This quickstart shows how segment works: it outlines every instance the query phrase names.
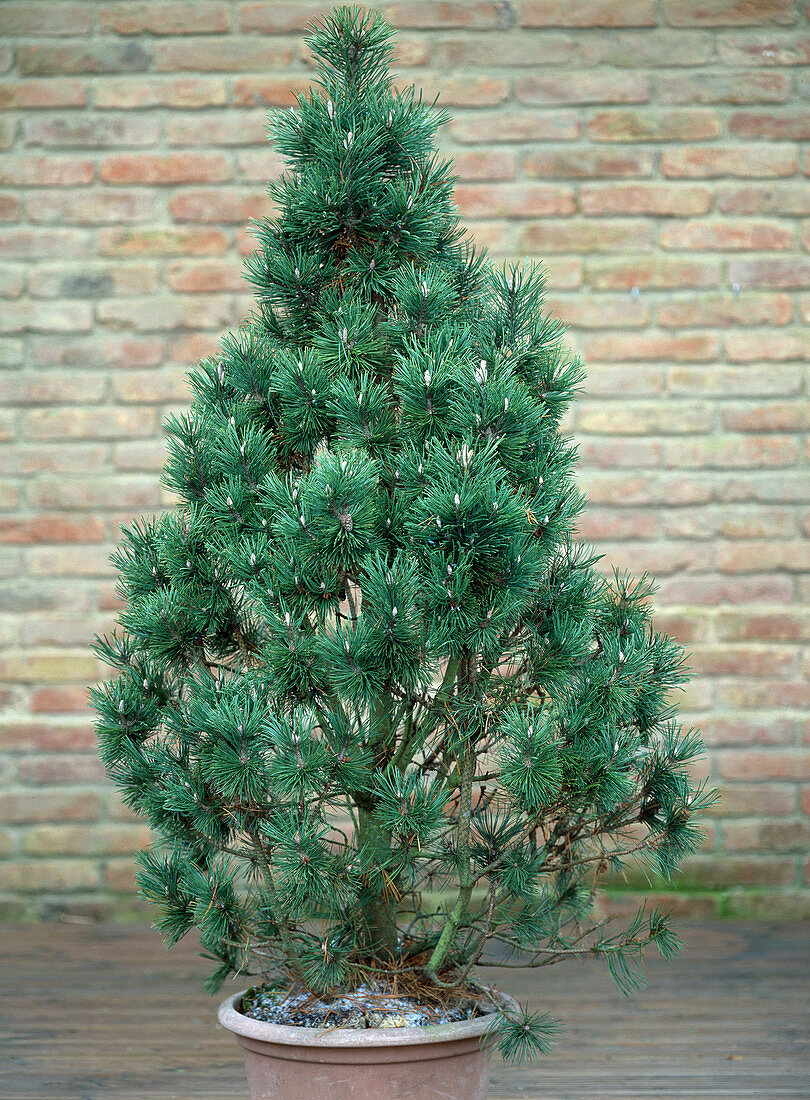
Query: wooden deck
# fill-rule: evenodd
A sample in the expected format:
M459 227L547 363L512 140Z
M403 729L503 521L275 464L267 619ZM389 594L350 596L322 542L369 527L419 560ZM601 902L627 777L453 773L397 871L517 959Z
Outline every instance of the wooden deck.
M538 972L496 971L501 985L566 1020L566 1028L555 1053L536 1066L513 1069L494 1065L489 1100L617 1100L627 1098L741 1098L806 1100L810 1095L810 931L807 925L719 924L682 927L688 947L684 957L669 965L650 958L648 990L627 1001L615 993L604 971L596 964L565 963ZM214 1001L200 989L207 965L187 942L165 954L158 935L144 926L111 925L33 924L0 926L0 989L0 1100L246 1100L240 1053L232 1037L217 1027Z

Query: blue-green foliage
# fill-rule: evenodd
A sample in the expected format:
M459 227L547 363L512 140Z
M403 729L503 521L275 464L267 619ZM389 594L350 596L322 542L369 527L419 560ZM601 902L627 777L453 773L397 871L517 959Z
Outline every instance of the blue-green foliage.
M259 966L321 990L363 981L370 965L418 965L428 981L458 985L492 944L530 966L585 951L605 957L622 989L634 985L644 943L671 954L677 945L660 913L612 938L591 923L595 880L633 855L666 876L701 842L694 819L713 794L691 786L686 767L701 751L700 738L676 725L671 690L685 679L683 652L650 624L649 582L598 573L596 555L574 537L583 499L574 482L575 450L560 433L560 422L583 378L582 365L564 346L562 325L543 311L544 273L536 264L495 270L468 244L453 204L453 168L434 152L435 130L447 117L413 92L393 89L388 73L391 30L379 17L344 8L321 22L309 41L318 63L314 88L269 125L290 170L270 187L279 213L254 227L258 248L246 263L257 310L191 377L194 401L188 414L170 417L165 483L178 499L178 510L128 527L116 556L124 632L98 642L98 652L118 677L93 690L101 756L128 804L148 819L166 847L142 854L138 879L170 944L195 926L216 968L212 987L233 971ZM544 1017L506 1015L500 1049L509 1056L543 1052L551 1031ZM422 891L449 888L449 901L431 909Z

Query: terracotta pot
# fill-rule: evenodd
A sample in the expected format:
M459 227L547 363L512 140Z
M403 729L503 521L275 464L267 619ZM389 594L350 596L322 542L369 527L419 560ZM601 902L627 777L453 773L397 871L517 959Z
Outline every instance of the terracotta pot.
M422 1027L363 1029L316 1029L277 1025L252 1019L238 1011L243 993L236 993L221 1004L217 1015L221 1025L234 1033L243 1049L251 1100L435 1100L485 1100L489 1077L489 1051L482 1048L482 1037L490 1024L492 1009L477 1019ZM501 995L506 1004L515 1005L511 998Z

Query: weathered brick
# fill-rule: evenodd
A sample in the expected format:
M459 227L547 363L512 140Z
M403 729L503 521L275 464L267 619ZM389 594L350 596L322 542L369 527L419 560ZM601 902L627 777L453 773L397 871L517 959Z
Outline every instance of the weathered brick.
M94 4L87 2L61 2L56 4L47 0L24 0L24 2L6 2L3 6L3 27L5 36L10 38L14 36L57 36L64 35L75 36L88 34L93 26L94 12Z
M179 191L174 194L169 203L169 209L173 218L179 222L233 223L243 225L250 219L270 216L275 208L268 196L253 188L242 189L217 187L210 189L199 189Z
M469 0L426 5L418 0L411 0L411 2L389 3L384 6L383 13L392 24L398 27L426 28L430 30L459 27L474 29L496 28L509 25L511 21L510 13L499 3L480 2L480 0Z
M581 431L615 435L638 435L707 432L713 423L713 410L706 405L684 402L671 403L658 400L652 403L632 402L590 402L578 412L577 425Z
M0 183L9 186L31 187L48 186L72 186L86 184L94 179L94 165L91 159L83 157L62 157L27 155L18 156L14 155L0 159Z
M586 214L616 214L693 215L706 213L711 209L713 195L710 188L700 185L659 184L652 183L631 184L613 185L583 185L580 189L580 210Z
M0 302L0 329L6 332L50 331L62 332L91 331L93 324L93 313L91 304L87 302L61 302L27 301L23 302L6 303Z
M589 104L647 102L650 97L650 80L645 74L631 73L593 72L586 70L561 74L519 77L515 82L515 95L519 102L534 105L559 104Z
M86 714L88 705L87 690L84 686L45 686L34 688L31 692L30 702L32 714L54 714L75 713ZM37 745L44 749L50 749L51 745ZM82 746L70 744L69 748L74 749Z
M716 112L701 109L665 110L654 110L647 108L632 110L597 111L592 114L588 129L591 139L597 141L624 142L660 142L708 139L717 136L721 131L720 119Z
M101 807L101 796L97 790L88 788L67 792L60 790L50 790L40 787L33 798L31 790L9 790L0 792L0 819L7 823L20 824L39 822L92 822L98 819Z
M654 2L650 0L627 0L619 6L611 0L524 0L520 12L520 22L522 26L535 27L557 26L570 27L634 27L655 26L657 22Z
M63 755L49 754L50 755L20 760L17 771L20 781L37 786L48 785L58 785L71 786L105 782L105 774L100 759L95 755L67 754ZM77 830L91 841L96 833L81 825ZM47 830L70 830L77 827L65 826L48 826L43 828ZM32 833L38 832L33 830L25 836L24 851L34 850L28 847ZM48 854L44 851L40 854Z
M95 337L65 337L58 341L51 337L34 337L29 341L31 362L37 366L57 366L85 368L114 367L154 367L163 361L164 343L160 337L135 337L129 334L124 335L106 334L102 340ZM28 464L30 470L49 469L50 465L39 467ZM41 454L47 456L47 452L42 449Z
M157 141L160 133L160 121L154 117L94 116L88 112L80 115L54 116L26 119L22 125L26 145L41 145L57 147L102 147L137 145L152 145Z
M24 839L22 849L23 853L38 856L99 856L129 854L139 848L146 846L153 838L147 826L120 823L99 825L91 831L79 825L40 825L30 829Z
M98 26L101 31L124 35L132 35L145 33L160 35L222 33L229 29L229 5L221 0L162 0L134 3L128 1L102 5L98 11Z
M23 434L29 439L115 439L150 435L155 430L155 415L153 410L109 407L71 408L51 408L33 409L24 415L22 425Z
M720 60L725 64L731 66L802 66L810 63L810 36L793 30L784 32L761 31L738 34L728 33L718 39L718 51Z
M513 33L491 32L484 36L466 37L443 37L437 44L436 60L442 68L456 68L466 66L484 66L498 68L505 66L540 66L566 63L572 59L574 52L574 44L569 37L561 34L549 34L541 36L524 36L516 41Z
M73 192L62 191L37 191L27 203L28 219L33 222L86 225L97 225L154 221L157 213L156 197L142 190L131 191L84 189Z
M666 448L666 464L671 467L688 468L755 468L792 466L797 462L800 452L797 442L792 436L779 436L723 435L716 433L707 439L679 440L668 441Z
M710 71L702 70L698 73L687 72L661 73L656 80L657 97L660 102L680 104L714 104L779 103L784 102L790 97L792 85L790 77L784 73L767 71L756 72Z
M693 66L704 65L712 59L715 47L713 34L701 31L681 31L676 35L664 28L612 32L608 34L583 36L580 43L579 56L585 65L609 65L622 70L669 68L675 66Z
M565 318L567 323L576 328L613 328L642 327L648 324L650 312L649 305L624 296L602 294L588 297L577 295L556 296L546 299L547 309L561 318Z
M660 360L697 361L714 359L717 355L720 341L714 334L706 332L683 333L677 336L667 332L658 334L653 332L637 333L633 332L620 335L606 334L590 337L585 345L586 358L593 360L616 361L642 360L651 361Z
M689 287L716 287L721 283L722 271L720 262L711 258L696 258L684 259L662 255L649 256L639 255L619 259L595 257L586 261L586 283L596 289L671 289Z
M492 112L477 111L473 114L456 116L449 125L449 131L456 142L473 144L542 141L573 141L582 134L582 121L575 111L565 110L523 111L509 110Z
M99 234L99 251L102 255L117 256L162 256L223 254L229 246L229 240L225 233L216 228L166 227L161 229L147 230L114 229L102 230Z
M87 298L152 293L156 291L160 283L160 271L155 263L129 263L125 264L93 260L85 262L38 264L36 283L29 289L32 296L46 298Z
M184 71L199 72L234 72L265 71L269 68L289 69L294 56L292 44L264 39L222 36L209 38L193 38L157 40L154 45L155 66L158 72Z
M667 372L671 393L684 396L701 394L717 396L721 395L738 397L792 395L799 393L802 387L802 377L800 369L787 367L776 371L769 367L676 367Z
M119 42L113 39L99 39L84 43L75 41L68 44L54 43L19 46L17 50L17 59L20 72L25 75L46 75L55 74L143 72L149 69L152 63L151 51L146 41Z
M86 256L90 250L90 237L87 231L78 229L47 229L20 227L0 228L0 258L21 260L50 259L57 255L63 258L73 256Z
M149 81L139 77L98 77L93 84L93 101L96 108L107 109L136 109L159 106L175 109L224 106L227 102L227 92L225 80L215 77L197 77L192 75L176 77L150 75Z
M798 156L795 145L777 144L683 146L673 149L666 149L662 154L662 170L664 175L670 177L719 177L726 176L749 177L774 177L794 175L798 169Z
M718 637L732 641L744 641L757 640L779 642L802 642L810 640L810 612L802 608L773 611L753 610L720 612L716 619Z
M48 515L39 515L29 519L18 517L0 519L0 542L8 544L56 543L69 542L94 543L102 540L105 532L103 521L97 516L92 515L69 517L57 513Z
M220 261L208 260L190 262L182 260L169 262L166 277L169 287L173 290L185 293L212 293L230 291L242 291L246 287L239 265L228 259Z
M85 859L31 859L27 860L8 860L0 861L0 889L31 893L43 891L88 889L99 886L100 876L100 867L96 861Z
M699 251L728 250L759 251L789 250L795 246L795 229L791 225L773 222L758 222L750 220L732 220L727 217L715 222L701 220L685 223L664 225L661 230L660 240L663 247Z
M182 328L206 328L220 330L233 321L230 299L208 294L204 297L198 295L191 298L175 296L164 298L127 298L109 299L97 305L97 319L100 324L121 328L131 328L144 332Z
M742 111L732 114L728 122L728 132L746 139L756 139L804 141L810 138L810 114L805 110L788 113L782 112L762 112Z
M729 359L734 362L751 362L761 360L786 361L793 360L805 360L810 350L810 332L799 329L780 333L778 340L774 340L773 335L755 330L746 332L730 332L725 336L726 351Z
M591 219L572 218L566 221L545 221L536 225L528 224L520 235L518 244L521 251L540 254L562 252L582 253L605 252L625 252L629 249L651 249L653 240L653 230L651 224L638 220L624 220L613 219L606 221Z
M223 111L212 114L198 112L193 115L176 114L168 117L165 123L166 142L170 145L180 146L191 145L214 146L247 145L264 145L266 141L265 122L259 113L238 111Z
M715 752L714 757L719 776L723 779L737 780L778 779L810 779L810 749L736 750L730 750Z
M782 289L786 290L810 287L810 260L802 257L793 257L789 259L765 259L735 260L729 264L729 279L741 287L758 287Z
M790 295L748 292L744 295L725 294L693 296L678 298L673 296L662 301L658 309L658 320L661 325L674 328L695 327L710 327L714 328L743 325L785 325L791 320L793 308Z

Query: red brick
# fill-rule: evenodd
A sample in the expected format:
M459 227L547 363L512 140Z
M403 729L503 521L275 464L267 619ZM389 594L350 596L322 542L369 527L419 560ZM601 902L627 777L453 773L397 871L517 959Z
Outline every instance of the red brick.
M524 183L518 184L478 184L461 184L456 187L454 197L462 215L469 218L486 217L528 218L550 216L573 213L575 209L574 194L572 188L566 187Z
M126 509L139 513L156 508L160 501L159 487L152 476L122 475L112 479L107 476L85 475L81 477L52 476L40 478L28 488L28 498L33 505L45 508L60 507L67 511L83 511L89 508L101 510ZM124 414L138 411L123 409Z
M68 821L91 822L98 820L102 800L98 791L89 789L68 792L47 790L39 788L34 798L30 790L21 790L0 792L0 820L9 823L20 824L51 821L55 822Z
M663 110L635 110L597 111L592 115L588 129L591 140L618 142L659 142L707 139L718 135L721 131L720 119L715 112L701 109Z
M442 105L446 107L480 107L494 106L504 102L509 98L510 92L509 82L505 79L488 76L455 75L439 72L423 75L423 85L427 94L434 95L438 94ZM410 87L411 80L405 80L398 86L402 88Z
M5 185L29 187L61 185L70 186L90 183L94 176L94 163L90 158L38 156L9 156L0 159L0 183Z
M103 767L97 756L71 755L62 756L54 755L21 761L18 767L18 774L21 781L35 785L78 785L104 781L105 775ZM84 826L60 826L46 827L49 832L51 829L76 831L86 838L84 843L93 842L98 830L89 830ZM32 829L25 834L23 841L23 851L34 853L36 842L32 842L33 835L42 835L41 829Z
M658 320L661 325L674 328L695 327L717 327L758 325L762 324L781 325L787 324L792 316L792 302L789 295L749 292L744 295L731 294L691 296L684 298L671 297L661 302L658 311Z
M124 265L111 262L90 261L85 263L45 264L38 265L36 282L29 291L33 296L45 298L84 298L151 293L156 292L160 283L160 270L156 263L128 263Z
M719 576L676 578L664 581L658 586L657 599L666 606L711 606L747 604L753 602L790 604L793 598L793 585L789 578L776 576L730 578Z
M168 330L182 328L202 329L206 328L220 330L233 321L231 305L229 298L214 295L189 297L175 295L162 299L146 298L110 299L99 303L97 307L97 319L100 324L118 328L132 328L142 331ZM151 376L155 372L146 372Z
M66 332L89 331L93 328L93 314L92 305L87 302L56 302L26 301L7 304L0 302L0 330L8 332Z
M113 451L113 460L116 470L134 470L161 471L166 458L165 446L162 439L142 441L129 441L115 444Z
M94 4L66 2L54 3L50 0L24 0L24 2L6 2L3 6L3 28L5 36L54 36L65 35L74 36L87 34L92 30L94 14Z
M28 519L20 518L0 519L0 542L7 544L53 543L64 542L100 542L104 537L104 525L99 517L90 515L82 517L66 517L57 513L50 515L41 515Z
M705 213L712 207L712 191L707 187L698 185L658 184L629 184L609 185L583 185L580 189L580 210L586 214L640 214L663 215L691 215Z
M520 25L531 27L561 26L566 27L612 27L623 26L636 27L657 25L655 5L651 0L627 0L619 6L611 0L524 0L520 14Z
M32 714L44 713L49 714L56 714L75 713L86 714L88 705L87 689L83 686L44 686L32 688L30 700ZM49 750L55 747L49 744L35 746L44 750ZM68 749L81 748L81 745L69 744Z
M616 219L604 221L573 218L567 221L553 222L549 221L534 225L528 224L521 233L519 239L519 251L531 253L566 252L578 253L605 252L624 252L635 249L652 248L653 228L647 223L635 220L620 221Z
M21 206L20 201L16 196L10 195L0 194L0 222L10 222L19 220Z
M596 539L610 538L614 539L655 538L658 532L657 518L651 513L638 511L624 512L618 509L590 508L584 511L578 520L578 528L583 538Z
M180 191L174 194L169 203L169 209L173 218L177 221L244 224L249 220L269 216L273 213L274 207L270 198L254 188L242 189L217 187L217 188Z
M44 337L30 339L30 354L32 362L38 366L58 366L88 368L107 367L123 367L127 368L157 366L163 361L164 344L159 337L137 338L129 334L123 335L105 334L101 340L97 335L88 338L80 337L63 338L58 341Z
M291 45L264 39L223 36L211 38L166 40L159 40L154 43L155 68L159 72L186 71L197 72L231 72L240 73L252 71L263 72L270 68L289 69L294 58L294 51Z
M735 403L733 407L721 410L721 424L726 430L743 431L803 431L810 427L810 411L805 403L799 402L793 404L781 403L768 405L740 406Z
M664 374L661 369L651 368L647 365L627 364L617 365L596 363L589 365L587 391L589 399L600 396L613 397L620 395L629 397L659 395L664 391Z
M462 151L454 156L454 169L461 181L480 180L514 180L518 174L518 163L517 156L512 150L476 150Z
M761 569L763 560L767 561L771 569L789 572L810 572L810 545L805 541L779 542L748 542L722 543L717 547L717 566L722 572L737 573L755 573Z
M727 146L686 146L662 152L662 170L664 175L670 177L715 177L728 176L751 177L774 177L795 175L799 167L796 147L788 144L748 145L740 144Z
M510 111L485 112L477 111L473 114L456 117L450 122L449 129L455 141L472 144L542 141L573 141L581 135L582 124L578 114L573 111Z
M728 750L715 753L715 759L720 777L724 779L756 780L761 779L810 779L810 750L795 749L773 750L750 750L742 751Z
M586 104L648 102L650 97L649 77L638 73L595 73L586 70L561 74L521 77L515 81L515 95L519 102L534 105L559 104Z
M783 289L789 290L810 287L810 260L798 256L788 259L754 259L733 261L729 266L729 281L735 282L743 288L756 287Z
M785 102L790 97L792 86L790 77L784 73L764 71L746 72L722 71L707 72L702 70L698 73L685 72L663 73L656 78L657 99L663 103L688 104L712 104L729 105L752 103Z
M85 106L87 102L86 87L81 81L63 79L25 80L0 85L0 109L31 109L80 106Z
M724 436L715 433L709 440L681 440L667 442L666 461L668 466L682 468L704 467L709 468L751 468L792 466L797 462L800 453L796 440L789 436Z
M788 250L795 247L795 231L792 226L773 222L757 222L749 220L734 221L727 218L712 223L704 220L685 223L663 225L659 239L664 248L713 251L745 250L752 251Z
M775 371L770 367L740 367L712 366L708 367L680 367L671 369L668 375L671 393L682 395L724 395L738 397L756 397L797 394L802 389L802 378L800 368L785 368Z
M590 337L585 346L587 360L622 361L638 360L653 361L660 360L695 361L714 359L718 354L719 342L714 334L703 332L686 333L675 336L670 333L657 334L653 332L637 333L633 332L620 335L606 334Z
M768 31L725 35L718 40L718 51L720 59L724 64L731 66L787 66L806 65L810 60L810 37L793 31L781 32Z
M755 4L747 0L663 0L664 15L668 22L677 27L698 26L738 26L746 24L783 23L795 23L795 5L792 0L756 0Z
M289 76L269 77L257 76L259 77L241 77L233 82L233 103L240 107L246 107L266 105L275 107L294 106L297 102L296 92L303 92L310 82L304 78L296 82L291 80Z
M568 62L574 55L574 43L570 37L560 34L551 34L540 36L523 35L516 37L514 32L498 33L491 32L483 36L458 38L444 37L438 42L436 60L441 68L450 69L467 66L476 67L500 68L504 66L530 66L535 67Z
M221 261L173 261L168 266L166 279L170 289L185 293L211 293L227 291L242 291L246 286L238 266L231 259Z
M189 255L219 255L224 253L230 244L226 234L217 228L166 227L154 230L107 229L99 232L99 251L101 255L116 256L166 256Z
M39 119L26 119L23 124L26 144L59 147L90 147L99 148L124 145L152 145L157 141L160 133L160 121L155 117L130 117L94 116L88 112L80 115L55 116Z
M196 182L216 183L231 179L231 168L228 159L220 154L186 153L176 153L166 156L151 154L119 154L106 157L101 163L99 171L100 180L110 183L129 183L170 184Z
M647 476L629 473L618 475L612 472L590 471L587 480L588 499L596 503L612 505L620 502L626 506L642 505L647 508L662 504L669 506L677 504L705 502L711 499L712 489L701 481L683 476L671 477L654 474ZM662 598L662 602L671 603L676 601Z
M0 270L0 297L11 298L15 299L20 297L24 289L26 280L24 267L17 267L3 266Z
M411 2L390 3L385 5L383 12L387 20L397 27L422 28L432 30L459 27L474 29L496 28L510 25L510 16L500 3L494 2L490 3L471 0L425 4L416 0Z
M102 5L98 12L98 26L101 31L124 35L132 35L144 33L159 35L221 33L229 30L229 5L219 0L174 0L136 3L127 2Z
M723 785L721 803L710 811L715 815L721 814L725 817L742 817L765 814L778 817L792 815L796 810L796 790L793 784L756 782L748 783L729 782Z
M716 619L718 635L720 639L735 641L810 642L810 613L803 609L781 609L777 611L749 610L745 611L721 612Z
M586 262L586 281L592 288L601 289L670 289L689 287L716 287L721 283L722 271L720 261L709 258L695 258L685 259L661 255L651 256L636 256L626 259L600 258L589 258Z
M804 141L810 138L810 112L806 110L789 113L777 112L737 112L732 114L728 122L728 131L742 138Z
M175 109L223 106L227 103L226 83L222 78L189 76L169 77L150 75L149 81L139 77L98 77L94 83L94 103L97 108L137 109L145 107L163 106Z

